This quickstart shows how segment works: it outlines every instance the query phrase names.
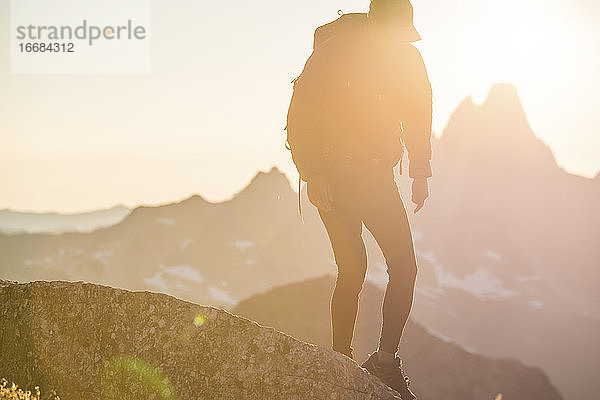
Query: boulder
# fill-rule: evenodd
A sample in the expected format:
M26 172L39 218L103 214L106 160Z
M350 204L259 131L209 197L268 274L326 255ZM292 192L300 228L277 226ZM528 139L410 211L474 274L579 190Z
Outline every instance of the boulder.
M326 348L301 341L283 333L221 309L185 302L167 295L148 292L134 292L79 282L35 282L21 285L0 280L0 375L28 389L39 385L43 392L53 389L65 400L94 399L300 399L399 399L398 395L347 357Z

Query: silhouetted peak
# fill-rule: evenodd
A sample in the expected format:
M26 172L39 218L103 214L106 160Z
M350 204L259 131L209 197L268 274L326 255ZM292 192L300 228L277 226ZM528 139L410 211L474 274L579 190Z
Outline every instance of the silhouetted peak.
M271 185L289 185L289 182L286 176L277 167L273 166L268 172L260 171L253 178L247 188L254 185L259 185L265 183Z
M517 88L513 85L508 83L495 83L491 88L486 99L484 104L489 105L511 105L514 107L522 110L523 109Z
M234 196L234 199L247 194L251 194L270 197L282 196L291 194L293 191L287 176L276 167L274 165L268 172L260 171L256 174L244 189Z
M463 100L459 105L455 111L454 114L466 114L473 113L477 108L478 107L474 104L472 96L469 96Z
M476 135L473 139L491 141L498 140L505 143L524 140L529 141L536 138L527 119L526 114L515 85L504 83L493 84L485 100L481 105L474 104L471 97L466 98L452 115L444 134L456 135L461 136L470 131L470 135ZM471 126L469 130L466 125Z
M557 167L552 153L548 146L536 137L529 124L517 90L513 84L500 83L492 86L485 101L480 105L474 104L471 97L466 98L452 115L447 126L441 138L441 145L443 152L465 165L485 165L505 168L509 162L515 168L536 168Z
M198 194L195 194L190 197L186 199L179 203L181 204L185 203L186 204L192 204L196 205L203 204L214 204L207 200L202 196Z

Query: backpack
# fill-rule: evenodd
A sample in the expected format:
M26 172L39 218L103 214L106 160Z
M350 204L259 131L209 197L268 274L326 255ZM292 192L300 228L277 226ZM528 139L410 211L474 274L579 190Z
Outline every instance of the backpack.
M292 153L292 157L302 180L323 168L323 158L333 159L332 153L348 155L363 155L393 159L395 166L401 158L404 150L400 136L400 126L393 94L397 85L388 78L392 75L385 62L377 62L380 57L371 50L366 32L366 14L343 14L335 21L320 27L315 31L313 51L299 76L293 80L293 92L287 116L287 135L286 146ZM370 135L373 130L389 132L385 135Z

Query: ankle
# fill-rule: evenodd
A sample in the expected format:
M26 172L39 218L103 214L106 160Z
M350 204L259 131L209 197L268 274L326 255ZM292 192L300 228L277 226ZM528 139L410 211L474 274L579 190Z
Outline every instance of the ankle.
M384 363L391 363L395 360L396 356L395 353L386 352L386 351L378 349L377 351L377 355L378 361L380 361Z

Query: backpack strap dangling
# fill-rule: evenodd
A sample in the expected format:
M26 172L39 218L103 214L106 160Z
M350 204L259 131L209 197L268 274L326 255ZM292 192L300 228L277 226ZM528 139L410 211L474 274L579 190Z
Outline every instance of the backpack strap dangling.
M302 217L301 198L301 183L302 181L300 176L299 175L298 182L298 206L301 223L304 224L303 215Z

